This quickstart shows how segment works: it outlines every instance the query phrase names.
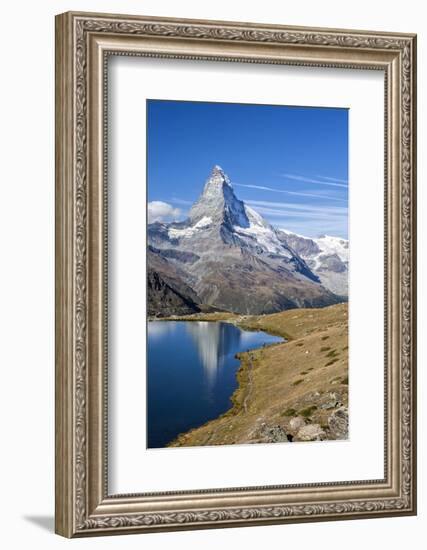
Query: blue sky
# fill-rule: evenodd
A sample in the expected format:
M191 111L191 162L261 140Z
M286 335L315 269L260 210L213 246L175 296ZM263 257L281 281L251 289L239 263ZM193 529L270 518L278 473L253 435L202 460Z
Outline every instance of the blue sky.
M147 100L148 194L150 219L167 221L184 219L192 203L198 198L213 166L218 163L229 176L238 199L243 200L256 210L274 226L312 237L326 234L348 238L348 110L344 109L192 102Z

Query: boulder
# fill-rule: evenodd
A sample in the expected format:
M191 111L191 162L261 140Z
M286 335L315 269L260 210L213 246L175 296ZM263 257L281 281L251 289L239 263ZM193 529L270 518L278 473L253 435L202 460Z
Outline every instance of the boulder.
M303 417L302 416L298 416L292 418L289 423L289 426L292 431L296 432L305 425L305 421Z
M345 407L341 407L333 412L331 416L328 419L328 423L331 436L331 439L339 440L342 439L348 439L348 425L349 421L348 416L348 409Z
M332 409L338 406L338 402L336 401L330 401L332 402L327 402L321 405L320 404L320 409L327 410Z
M319 424L309 424L300 428L295 439L295 440L300 441L319 441L325 439L325 433Z
M272 426L268 426L267 424L263 423L260 428L260 435L263 437L265 442L269 442L273 443L280 442L289 442L290 440L286 432L282 426L278 425Z

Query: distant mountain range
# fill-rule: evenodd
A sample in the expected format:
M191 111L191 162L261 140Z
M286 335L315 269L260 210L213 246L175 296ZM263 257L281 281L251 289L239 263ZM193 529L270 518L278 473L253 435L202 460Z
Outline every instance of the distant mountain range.
M215 166L199 198L193 205L186 220L181 222L163 223L157 222L148 225L148 315L154 318L217 309L243 314L263 314L304 307L321 307L345 301L348 293L348 241L337 237L324 236L317 239L308 238L291 232L274 228L260 214L236 197L229 178L219 166Z

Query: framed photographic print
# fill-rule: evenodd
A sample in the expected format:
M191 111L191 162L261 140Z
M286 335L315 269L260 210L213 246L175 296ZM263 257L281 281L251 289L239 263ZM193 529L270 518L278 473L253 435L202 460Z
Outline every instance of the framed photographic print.
M415 182L416 37L410 34L305 28L70 12L56 17L56 532L67 537L416 514L415 348L416 283Z

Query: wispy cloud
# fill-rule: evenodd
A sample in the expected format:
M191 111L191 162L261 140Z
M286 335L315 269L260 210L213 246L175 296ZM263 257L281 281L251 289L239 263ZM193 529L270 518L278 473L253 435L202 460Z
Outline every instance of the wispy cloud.
M310 193L303 193L281 189L264 186L255 185L249 184L242 184L233 182L233 186L236 186L261 190L282 193L291 195L298 196L322 199L342 202L345 201L346 203L346 199L333 197L325 195L314 194Z
M345 184L346 184L347 187L348 181L349 180L345 179L335 178L326 176L317 175L314 177L329 181L334 182Z
M287 218L285 219L277 219L273 225L279 229L293 232L308 237L316 238L322 235L326 234L346 239L348 238L348 225L346 220L337 219L339 220L323 220L294 219Z
M343 202L347 202L347 199L338 198L322 195L306 193L295 192L291 191L287 191L288 194L296 196L302 196L314 198L321 198L323 199L336 201Z
M257 207L264 207L276 209L284 208L288 209L297 210L303 211L308 213L313 212L321 211L328 215L332 214L347 215L349 209L345 206L319 206L312 204L291 203L285 202L268 201L252 200L246 200L245 203L249 204L257 209Z
M286 217L310 219L316 218L326 220L330 219L331 216L324 213L320 211L318 212L310 212L310 213L292 210L281 209L281 210L270 209L263 207L256 208L257 212L266 216L273 217Z
M286 173L279 174L283 178L304 183L308 183L329 186L335 187L348 188L348 186L345 180L338 180L334 178L325 177L321 176L316 176L316 178L309 177L302 175Z
M348 212L348 208L335 207L319 207L311 205L309 206L302 206L297 204L281 203L277 203L266 201L245 201L258 212L266 215L278 217L281 216L292 216L296 217L329 219L331 217L347 218Z
M338 205L322 206L314 204L307 204L266 201L252 200L247 200L248 204L272 223L273 226L295 232L307 236L316 237L325 233L342 237L347 238L348 226L348 208Z

